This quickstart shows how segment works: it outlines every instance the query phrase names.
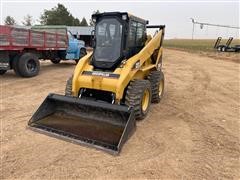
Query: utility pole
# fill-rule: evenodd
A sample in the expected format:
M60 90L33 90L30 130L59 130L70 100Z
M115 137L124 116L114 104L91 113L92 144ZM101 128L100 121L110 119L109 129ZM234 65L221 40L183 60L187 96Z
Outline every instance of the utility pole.
M223 25L208 23L202 22L198 22L196 21L192 18L190 18L193 24L192 29L192 39L194 39L194 32L195 24L199 24L201 29L202 29L204 25L209 26L222 27L236 29L240 29L240 27L227 25Z
M191 19L193 24L192 29L192 41L194 38L194 30L195 22L193 18L189 18Z

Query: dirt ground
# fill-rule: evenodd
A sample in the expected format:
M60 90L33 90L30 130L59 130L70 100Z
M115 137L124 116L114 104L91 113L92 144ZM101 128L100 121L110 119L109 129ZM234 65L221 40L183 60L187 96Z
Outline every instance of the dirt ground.
M99 178L103 179L124 178L144 178L177 179L240 179L240 170L239 159L240 155L239 134L239 118L239 93L240 65L236 62L220 60L176 50L164 50L164 69L166 85L165 90L165 95L161 103L152 105L149 114L145 120L137 123L137 129L135 133L124 146L119 156L112 156L104 152L70 143L34 132L26 128L29 119L49 92L59 93L63 94L67 78L71 75L75 66L74 63L63 63L56 65L46 62L42 63L40 74L36 77L28 79L17 77L10 71L0 78L1 84L1 174L3 179L30 179L37 178L42 179Z

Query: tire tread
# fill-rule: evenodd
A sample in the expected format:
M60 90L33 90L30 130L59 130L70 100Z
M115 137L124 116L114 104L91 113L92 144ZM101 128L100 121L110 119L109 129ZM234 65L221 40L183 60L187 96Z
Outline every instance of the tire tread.
M151 85L149 81L147 80L134 80L132 81L131 81L127 89L126 95L125 97L125 101L127 105L133 107L135 112L135 116L137 120L143 119L146 115L149 109L149 106L148 108L145 114L144 112L143 114L142 109L142 97L145 90L147 87L150 91L150 103L151 101Z

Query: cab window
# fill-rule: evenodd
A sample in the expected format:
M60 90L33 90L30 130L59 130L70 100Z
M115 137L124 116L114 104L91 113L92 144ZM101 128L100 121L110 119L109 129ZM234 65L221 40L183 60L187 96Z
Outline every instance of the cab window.
M128 47L134 47L143 46L144 41L145 29L145 25L139 22L133 21L133 19L130 23L129 28L128 43Z

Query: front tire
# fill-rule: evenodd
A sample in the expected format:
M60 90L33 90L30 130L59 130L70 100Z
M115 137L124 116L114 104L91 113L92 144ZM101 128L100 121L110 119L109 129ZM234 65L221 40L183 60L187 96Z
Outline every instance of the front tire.
M135 81L131 81L127 89L125 99L125 103L129 106L134 108L135 114L136 119L139 120L144 119L148 113L151 102L152 94L151 85L149 81L147 80L133 80Z
M31 53L26 53L24 54L20 57L18 64L19 72L19 74L23 77L32 77L38 75L40 68L40 63L38 58L35 54Z

